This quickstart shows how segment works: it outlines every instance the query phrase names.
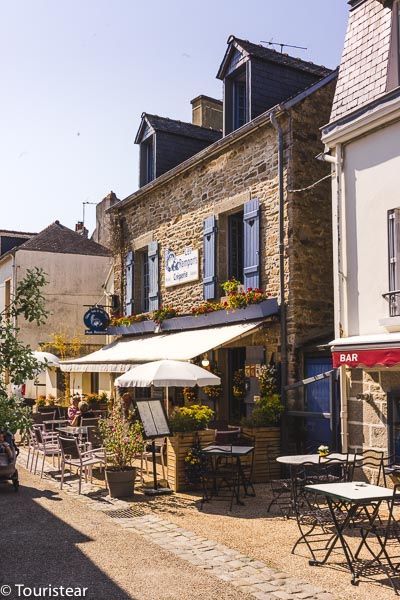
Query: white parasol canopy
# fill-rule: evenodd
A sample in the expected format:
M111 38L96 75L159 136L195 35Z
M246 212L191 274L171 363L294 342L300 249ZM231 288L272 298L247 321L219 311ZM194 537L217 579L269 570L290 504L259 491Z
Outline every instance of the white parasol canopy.
M197 385L201 387L212 385L220 385L221 381L219 377L200 367L189 362L169 360L159 360L140 365L131 369L117 378L114 385L118 387L148 387L152 385L159 387L167 387L171 386L184 387L193 387Z
M53 354L48 352L34 351L33 354L36 360L40 363L49 367L58 367L60 362L58 357L57 356Z

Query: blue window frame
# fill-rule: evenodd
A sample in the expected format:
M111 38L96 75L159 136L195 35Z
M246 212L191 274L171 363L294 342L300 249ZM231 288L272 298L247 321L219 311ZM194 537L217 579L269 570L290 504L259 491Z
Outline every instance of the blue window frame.
M237 80L233 82L233 119L234 129L239 128L247 122L246 114L247 96L246 89L246 85L245 81Z
M150 290L149 267L149 261L148 254L143 252L142 255L142 282L143 298L142 302L143 312L149 312L149 294Z

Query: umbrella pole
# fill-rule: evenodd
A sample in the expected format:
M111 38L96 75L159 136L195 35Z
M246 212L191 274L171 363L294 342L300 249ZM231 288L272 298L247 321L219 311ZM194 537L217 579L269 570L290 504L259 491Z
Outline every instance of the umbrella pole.
M167 417L169 413L169 388L170 387L166 386L166 397L165 402Z

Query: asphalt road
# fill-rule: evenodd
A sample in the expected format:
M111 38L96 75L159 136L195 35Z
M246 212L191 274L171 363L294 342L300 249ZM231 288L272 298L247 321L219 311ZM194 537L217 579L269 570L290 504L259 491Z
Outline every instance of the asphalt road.
M86 507L80 502L64 494L55 492L46 487L46 482L20 469L21 488L17 495L9 484L0 484L0 598L16 599L33 596L32 588L50 587L51 595L49 591L41 597L56 597L53 588L70 587L74 594L67 597L83 597L89 600L188 600L192 599L245 600L248 596L156 546L145 541L137 534L124 529L103 514Z

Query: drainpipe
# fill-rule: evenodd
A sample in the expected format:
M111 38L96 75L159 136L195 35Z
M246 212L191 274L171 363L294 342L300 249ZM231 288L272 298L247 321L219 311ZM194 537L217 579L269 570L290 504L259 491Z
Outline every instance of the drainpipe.
M347 266L342 259L346 254L346 249L343 245L344 240L341 233L343 224L342 211L342 168L343 158L342 145L337 143L336 150L335 164L336 176L336 211L334 227L334 231L336 234L337 258L337 273L335 303L337 307L335 311L335 337L340 337L342 328L344 324L344 315L347 314L347 300L344 276L345 268L347 273ZM341 430L341 443L343 452L348 452L348 393L346 371L344 366L340 368L340 390L341 408L340 412ZM345 326L347 330L347 322Z
M281 369L281 398L284 405L286 405L286 392L285 388L287 384L287 332L286 315L285 292L285 234L284 211L284 202L285 198L284 189L284 148L283 131L276 117L276 113L272 112L270 116L270 120L277 133L278 149L278 178L279 200L279 260L280 314Z

